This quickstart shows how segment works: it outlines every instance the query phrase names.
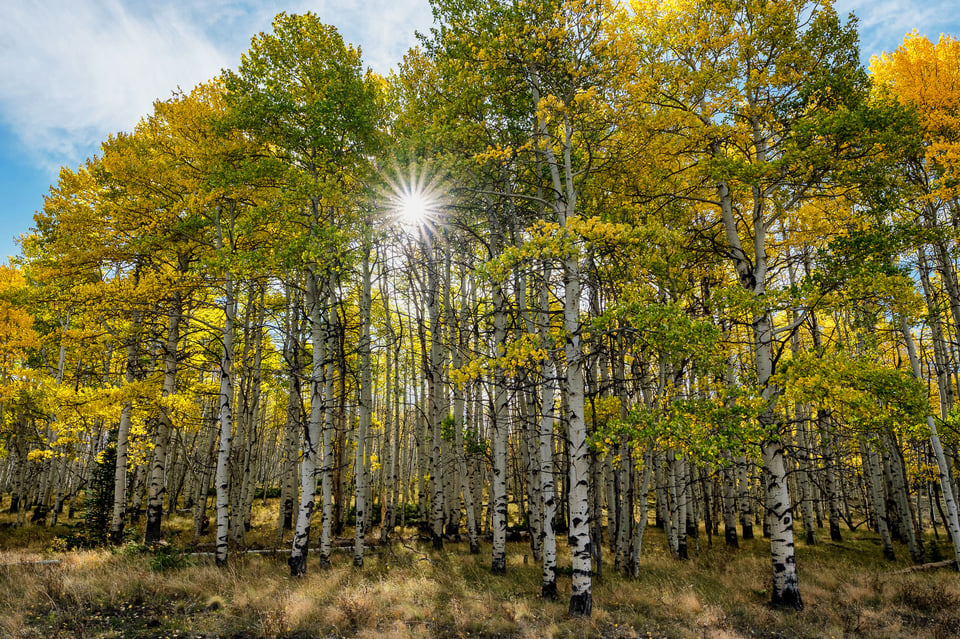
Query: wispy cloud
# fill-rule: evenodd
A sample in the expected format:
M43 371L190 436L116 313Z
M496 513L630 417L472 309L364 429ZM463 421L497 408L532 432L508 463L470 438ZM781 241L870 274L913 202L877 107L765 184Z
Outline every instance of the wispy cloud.
M178 86L189 87L212 76L228 63L229 57L184 16L173 8L151 13L136 13L117 0L55 0L48 2L17 2L6 8L0 28L0 115L19 135L27 148L43 163L76 162L78 153L114 130L131 128L141 116L149 112L153 100L166 97Z
M92 152L109 133L132 128L140 118L151 111L153 101L168 97L178 86L187 89L218 74L221 69L236 66L255 32L269 30L272 17L279 11L297 12L314 11L322 20L337 27L347 41L362 47L366 64L385 74L414 43L414 29L426 30L432 23L428 0L299 0L168 0L162 4L129 0L22 0L5 7L0 25L0 120L17 134L29 154L29 161L52 172L62 165L74 165Z
M884 51L891 52L902 43L905 35L915 29L935 42L941 33L950 33L955 36L960 36L956 0L836 0L835 9L843 16L852 11L857 15L861 40L861 50L866 60Z
M321 20L337 27L347 42L361 46L364 62L377 72L386 74L400 62L408 49L416 45L415 31L427 32L432 24L432 14L428 0L369 0L362 2L347 0L327 0L319 2L302 2L299 10L313 10Z

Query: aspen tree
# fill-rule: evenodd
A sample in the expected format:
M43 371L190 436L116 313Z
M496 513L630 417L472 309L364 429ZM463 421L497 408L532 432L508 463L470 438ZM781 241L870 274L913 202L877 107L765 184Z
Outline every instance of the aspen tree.
M955 107L956 99L960 91L960 76L956 62L960 49L960 41L943 34L936 44L914 32L907 35L903 44L891 53L885 53L871 60L871 72L880 88L890 90L899 101L916 109L924 143L905 159L908 179L919 188L918 206L922 223L930 229L937 229L944 212L954 218L956 214L956 203L952 185L960 173L960 126ZM950 470L933 418L928 419L931 441L939 470L941 489L946 507L947 522L954 548L955 556L960 557L960 534L956 502ZM955 266L945 239L935 234L932 241L938 270L947 293L954 331L960 330L960 288ZM908 327L901 326L914 373L919 379L920 371L915 346Z
M358 177L369 168L364 152L372 150L378 113L373 80L361 74L359 50L345 44L336 29L320 22L314 14L292 15L281 13L273 21L273 32L255 37L237 72L227 74L225 80L233 116L232 125L247 132L273 152L263 157L263 166L295 195L278 213L300 232L279 253L292 265L297 261L303 263L310 297L308 301L313 349L310 416L304 438L304 451L310 455L320 454L320 424L322 418L323 462L321 469L324 501L320 564L328 562L330 537L333 462L332 435L328 427L334 424L333 380L338 341L334 327L339 262L347 240L352 211L359 190ZM292 574L303 574L316 481L308 462L301 482L303 493L290 563Z
M841 24L830 6L797 1L766 3L743 0L730 4L692 1L668 6L653 2L634 2L640 36L648 49L646 69L651 77L668 77L663 87L651 86L651 102L667 117L674 117L691 125L683 134L704 161L703 185L712 184L713 194L702 194L723 229L724 248L742 289L758 301L763 300L773 274L769 253L770 231L779 219L816 190L829 165L817 144L793 144L819 123L818 117L834 108L843 109L843 100L857 101L856 86L862 85L863 72L859 68L855 30ZM758 442L763 463L765 507L770 525L773 577L772 602L779 607L802 609L793 544L792 513L782 447L777 433L783 428L775 405L780 391L773 379L777 363L773 351L785 327L775 327L772 309L758 305L752 316L753 381L766 406L758 421L769 434ZM689 34L680 38L661 38L664 29ZM840 138L830 152L857 142ZM835 100L819 99L831 90Z
M369 444L367 440L373 411L372 391L373 379L371 359L372 348L370 327L371 321L371 258L372 244L368 225L364 224L361 242L361 259L362 273L359 305L360 325L360 343L358 347L360 360L360 395L359 418L355 458L356 496L355 495L356 515L354 565L362 568L364 560L364 547L367 524L367 500L368 472L366 453Z

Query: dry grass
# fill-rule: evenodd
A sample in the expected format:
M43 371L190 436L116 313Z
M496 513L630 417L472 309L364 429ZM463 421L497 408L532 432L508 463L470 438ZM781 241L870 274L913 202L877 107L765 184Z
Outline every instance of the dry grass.
M878 547L866 534L849 533L842 547L828 544L797 548L805 610L794 614L769 608L769 560L764 540L747 541L738 551L715 545L687 562L676 562L665 554L663 537L656 529L648 531L640 580L623 579L605 564L603 577L595 581L593 617L585 620L569 618L564 597L569 591L569 578L561 577L561 601L548 603L539 598L539 567L523 560L530 550L525 544L510 544L507 576L496 577L489 572L489 545L480 556L470 556L465 545L450 543L441 555L424 547L416 552L397 544L377 549L360 571L352 566L350 553L335 553L332 568L321 571L312 560L306 578L290 579L284 556L234 554L225 570L216 568L208 557L193 558L191 565L180 565L176 553L161 555L133 545L117 550L59 552L52 538L57 531L31 527L0 529L0 533L0 637L266 637L300 638L315 637L570 637L732 639L743 637L859 637L933 639L960 636L960 577L949 571L888 574L906 563L885 563ZM266 544L272 524L269 513L262 515L265 532L248 540L251 545ZM169 525L188 530L189 521L173 519ZM58 558L58 564L23 563Z

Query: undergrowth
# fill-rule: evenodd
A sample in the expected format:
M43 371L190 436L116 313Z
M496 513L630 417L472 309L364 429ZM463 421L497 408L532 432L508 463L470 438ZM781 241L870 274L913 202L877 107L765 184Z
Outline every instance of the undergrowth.
M594 614L587 620L568 616L569 577L561 577L559 601L551 602L540 599L540 571L525 542L508 543L508 574L496 577L489 569L490 547L484 544L480 555L471 555L465 543L448 542L440 554L417 542L413 530L388 544L372 548L362 569L353 568L351 552L335 552L330 569L321 570L311 554L306 577L290 579L285 554L245 554L233 549L227 567L217 568L210 557L175 541L187 537L188 522L171 519L167 543L153 546L130 543L115 549L65 551L49 545L58 532L32 527L33 537L8 527L0 533L0 637L199 637L304 639L308 637L587 637L623 638L856 637L935 639L960 636L960 578L950 570L897 573L907 562L885 562L875 539L866 532L849 532L842 543L797 547L804 611L786 613L769 607L770 559L763 539L742 542L739 549L728 549L718 537L709 548L702 535L699 549L689 561L677 562L667 555L663 535L656 529L647 530L639 580L621 577L607 563L594 583ZM247 540L250 546L265 545L272 533L267 523L264 532Z

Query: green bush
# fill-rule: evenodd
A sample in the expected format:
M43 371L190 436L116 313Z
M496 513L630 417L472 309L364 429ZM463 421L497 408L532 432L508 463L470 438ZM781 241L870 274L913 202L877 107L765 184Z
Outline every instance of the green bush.
M166 543L160 543L153 546L153 555L150 561L150 566L153 571L158 572L164 572L184 568L193 565L190 557L182 552L178 548Z
M90 485L85 494L84 506L85 510L82 536L84 545L95 546L103 546L108 542L110 523L111 525L114 494L114 479L116 463L116 444L112 441L97 457Z

